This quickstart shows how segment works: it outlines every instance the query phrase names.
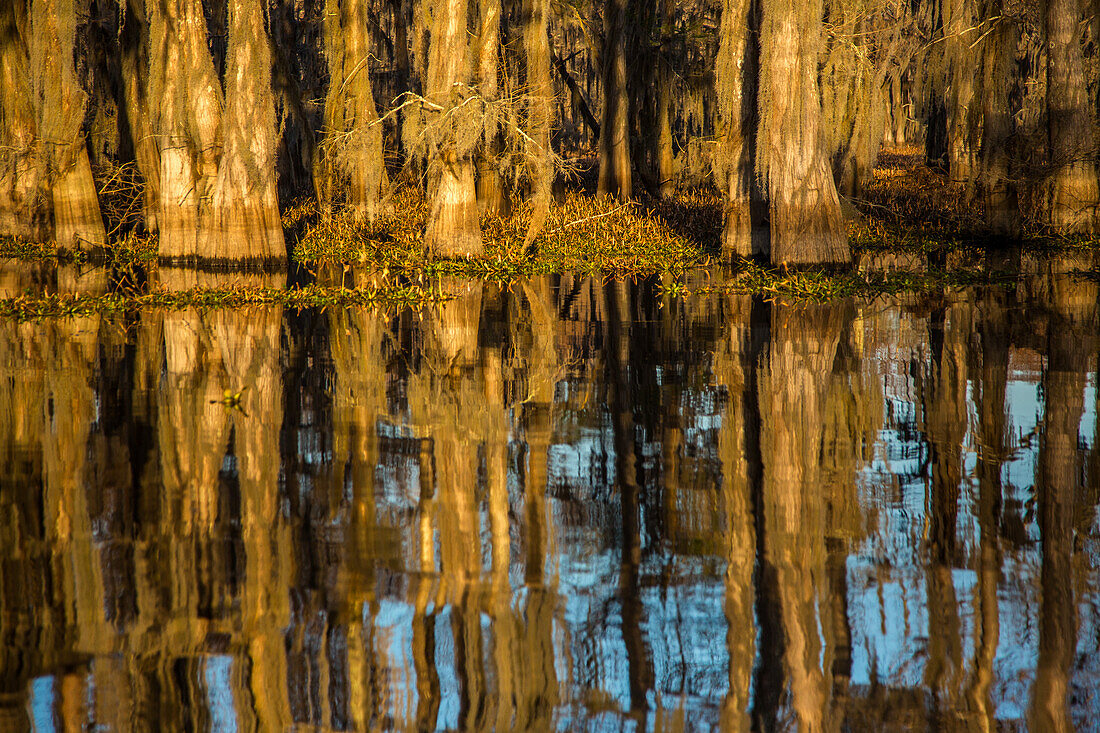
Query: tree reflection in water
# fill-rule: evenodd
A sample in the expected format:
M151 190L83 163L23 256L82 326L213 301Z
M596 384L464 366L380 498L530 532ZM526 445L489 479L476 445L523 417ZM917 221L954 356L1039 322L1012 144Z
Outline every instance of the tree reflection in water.
M651 282L621 283L570 277L500 288L451 282L458 298L426 313L373 311L183 310L0 326L0 515L0 728L22 729L45 722L67 727L286 730L619 728L751 730L938 727L989 730L1005 724L1055 731L1095 726L1100 560L1096 512L1100 467L1096 436L1098 325L1096 286L1040 267L1015 289L960 291L949 296L793 305L736 295L668 299ZM103 289L102 275L5 271L1 288ZM198 275L164 271L183 288ZM239 407L222 398L244 388Z

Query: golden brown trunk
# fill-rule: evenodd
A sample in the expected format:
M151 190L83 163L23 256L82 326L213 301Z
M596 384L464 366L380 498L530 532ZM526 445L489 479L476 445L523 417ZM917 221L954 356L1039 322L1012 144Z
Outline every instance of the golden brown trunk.
M200 240L199 257L255 261L284 261L286 253L278 205L275 177L276 125L271 79L272 62L262 0L229 0L228 17L230 43L226 60L225 105L221 128L222 152L211 197L209 234Z
M817 75L820 42L823 34L821 0L804 3L794 0L769 0L764 6L761 34L761 88L759 98L761 125L757 139L758 169L766 174L770 206L771 260L774 264L843 264L851 260L839 199L823 145Z
M501 132L495 123L485 130L477 161L477 199L480 213L498 216L505 216L510 213L510 202L507 196L503 179L496 159L503 150L504 145ZM501 11L500 0L486 0L479 5L481 13L477 57L479 92L489 105L498 102L499 92L499 64Z
M525 236L525 244L530 245L544 226L549 214L554 178L551 144L551 127L553 123L553 91L550 75L550 51L548 34L549 0L525 0L527 20L524 37L527 67L527 82L530 98L527 111L528 134L532 142L532 160L529 166L533 189L532 196L532 213Z
M432 202L425 234L425 243L429 250L445 256L474 256L482 253L483 247L478 219L475 167L469 152L458 149L456 140L449 140L429 161L430 198ZM428 51L428 66L425 85L425 95L429 101L445 110L451 109L460 102L454 87L468 81L467 2L463 0L439 0L433 9L430 47Z
M720 186L725 188L726 200L722 238L722 257L726 259L763 254L762 239L758 237L754 243L751 211L753 179L755 174L753 163L753 122L755 115L755 65L750 42L749 24L751 3L747 0L726 0L722 13L717 68L718 102L723 128L715 170Z
M228 9L228 32L231 38L226 57L226 86L223 94L206 41L206 21L200 0L169 0L163 3L147 3L150 28L150 88L157 91L150 99L152 123L160 142L158 231L161 257L170 261L231 260L241 262L283 262L286 256L275 188L275 124L271 77L271 55L260 0L232 0Z
M598 195L614 197L624 201L632 198L632 185L629 128L629 96L627 86L626 34L625 19L627 0L606 0L604 19L605 42L603 52L602 70L604 103L601 117L598 155L599 163Z
M78 0L19 0L0 10L0 196L0 232L41 240L53 238L62 249L84 249L104 245L107 241L82 127L89 100L77 75L77 23L81 8Z
M1049 183L1049 223L1056 228L1069 232L1093 232L1097 225L1097 208L1100 198L1095 161L1095 141L1090 115L1084 62L1079 30L1081 15L1078 0L1049 0L1045 5L1045 29L1048 43L1047 66L1047 114L1051 163L1053 170Z
M346 203L353 220L360 222L374 221L378 213L386 178L383 150L382 126L375 106L370 78L370 48L368 32L368 9L366 0L327 0L324 31L329 73L329 87L325 105L326 139L321 163L323 167L321 192L322 206L331 206L335 187L342 184L346 191Z

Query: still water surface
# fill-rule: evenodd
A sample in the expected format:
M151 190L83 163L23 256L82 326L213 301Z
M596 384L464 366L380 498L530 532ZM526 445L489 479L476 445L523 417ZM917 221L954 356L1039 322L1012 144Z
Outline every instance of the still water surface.
M1096 283L1039 269L1016 286L799 306L732 294L663 299L652 284L562 278L501 288L449 283L462 297L427 313L345 310L292 313L273 307L0 324L0 729L5 730L685 730L1094 730L1100 727L1100 450L1097 445L1098 294Z

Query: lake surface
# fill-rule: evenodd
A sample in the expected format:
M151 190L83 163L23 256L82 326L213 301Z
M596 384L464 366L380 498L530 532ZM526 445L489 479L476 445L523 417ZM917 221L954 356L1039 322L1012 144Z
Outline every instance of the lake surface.
M787 304L744 295L662 296L655 283L556 278L510 287L446 283L460 298L430 311L146 310L139 315L0 324L0 730L313 731L387 729L577 730L1096 730L1100 725L1100 449L1097 444L1098 286L1055 267L1035 266L1016 285L813 305ZM60 290L96 277L71 273L31 279ZM8 294L26 286L25 275L8 275Z

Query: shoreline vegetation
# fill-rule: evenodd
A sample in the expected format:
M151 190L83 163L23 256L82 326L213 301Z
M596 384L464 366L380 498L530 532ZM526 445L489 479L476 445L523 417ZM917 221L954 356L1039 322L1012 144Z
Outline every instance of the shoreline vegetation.
M885 151L861 199L845 201L848 237L854 260L852 267L774 267L759 257L720 262L723 194L702 187L661 199L623 202L591 195L578 186L564 192L550 209L541 233L531 242L524 242L529 205L516 197L507 216L481 215L484 254L462 257L441 256L424 247L423 234L428 204L415 186L398 187L386 212L367 224L346 211L323 217L315 201L304 199L287 208L282 217L291 267L290 284L283 269L243 268L239 262L179 265L158 257L157 237L127 234L103 246L75 250L13 237L0 237L0 269L68 267L82 275L50 290L50 275L31 273L29 281L47 286L14 293L10 282L0 290L0 318L20 320L132 312L147 308L238 308L276 304L295 309L318 307L426 307L450 299L445 282L460 279L485 281L503 285L544 276L568 274L613 279L655 277L658 290L673 297L740 292L800 302L906 293L927 295L973 285L1007 286L1017 280L1020 256L1048 257L1073 255L1073 269L1088 277L1097 277L1097 237L1086 235L1059 235L1037 228L1011 240L990 233L947 176L926 166L918 148ZM121 231L123 218L139 206L142 192L135 184L127 197L115 190L103 212L113 231ZM115 172L101 185L108 186L122 177Z

